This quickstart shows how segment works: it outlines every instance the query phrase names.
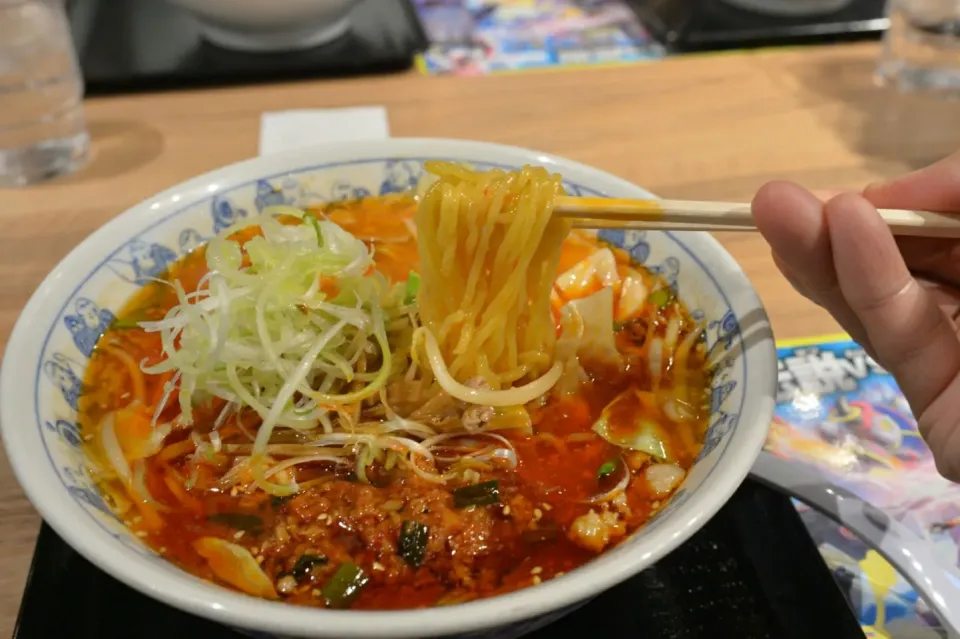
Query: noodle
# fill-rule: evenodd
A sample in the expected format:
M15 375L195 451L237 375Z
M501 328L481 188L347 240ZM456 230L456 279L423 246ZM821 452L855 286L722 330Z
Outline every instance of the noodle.
M563 370L561 364L556 364L544 375L524 386L500 391L469 387L456 381L448 371L436 340L429 330L424 328L426 332L424 339L427 355L438 383L451 396L468 403L500 407L519 405L532 401L548 392L560 378Z
M529 167L509 173L499 170L476 172L446 162L427 163L427 169L439 178L426 193L415 216L424 286L418 299L421 320L436 340L450 375L461 383L479 376L494 390L504 389L521 380L533 380L546 372L552 362L556 333L550 308L550 296L563 242L570 229L570 222L552 216L554 198L563 192L561 178L541 168Z

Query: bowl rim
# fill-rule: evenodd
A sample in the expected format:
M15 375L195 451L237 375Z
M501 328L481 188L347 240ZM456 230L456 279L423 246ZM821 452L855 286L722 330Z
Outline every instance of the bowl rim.
M234 163L182 182L125 210L88 236L53 268L25 305L10 335L0 371L0 436L19 484L46 522L70 545L92 563L130 587L174 607L230 626L286 635L324 637L423 637L479 631L530 619L579 603L633 576L687 540L723 506L746 477L765 440L774 405L777 359L769 322L761 302L742 269L712 236L697 232L694 243L711 252L710 259L721 268L725 287L735 287L739 305L751 305L760 312L753 325L766 332L745 356L755 368L745 388L739 424L728 445L736 450L725 464L714 467L710 483L701 486L669 516L676 524L657 527L629 552L630 561L606 561L608 552L563 576L512 593L446 607L392 611L330 611L256 599L201 580L180 569L169 571L152 566L149 558L137 555L91 523L72 520L61 506L73 497L49 482L54 469L45 462L36 465L22 453L32 451L31 439L15 426L36 420L26 412L22 389L34 390L37 383L17 374L14 363L30 356L40 332L56 321L41 305L63 286L59 282L67 271L89 269L102 253L102 245L110 246L150 227L153 219L165 219L183 209L172 206L182 192L204 192L211 197L272 172L285 172L316 165L372 159L461 156L480 161L541 164L623 193L650 195L640 187L604 171L548 153L511 146L463 140L420 138L390 138L383 140L340 143L290 151Z

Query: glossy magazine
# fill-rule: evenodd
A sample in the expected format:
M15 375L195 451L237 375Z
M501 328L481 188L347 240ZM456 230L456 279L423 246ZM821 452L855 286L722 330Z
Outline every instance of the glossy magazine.
M778 403L767 443L753 474L797 496L797 508L857 615L868 637L910 638L955 637L960 617L960 486L940 478L905 399L891 376L845 335L779 344Z

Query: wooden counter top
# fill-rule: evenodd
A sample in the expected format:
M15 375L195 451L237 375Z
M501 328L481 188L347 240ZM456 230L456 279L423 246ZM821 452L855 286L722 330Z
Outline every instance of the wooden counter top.
M4 347L9 331L32 291L59 259L98 226L140 200L192 176L256 154L260 113L268 110L374 105L386 105L393 135L466 138L519 145L562 155L614 173L668 198L748 200L759 185L772 178L789 178L817 189L852 187L918 167L960 147L960 112L955 105L930 99L901 97L873 86L871 76L878 50L873 44L702 56L603 70L532 73L481 78L431 78L409 75L220 90L101 98L87 102L87 114L94 141L94 157L87 169L67 179L24 190L0 192L0 338ZM39 522L3 459L0 463L0 636L11 636ZM778 337L794 337L838 330L829 317L790 290L771 262L767 248L758 236L727 234L720 239L747 271L769 310Z

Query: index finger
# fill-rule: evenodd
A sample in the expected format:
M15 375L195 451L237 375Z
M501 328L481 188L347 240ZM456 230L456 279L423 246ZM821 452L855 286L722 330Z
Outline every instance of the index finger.
M884 208L898 208L944 212L960 212L960 151L931 165L887 181L870 184L863 191L863 196L876 206Z
M864 197L878 208L896 208L960 213L960 151L932 165L885 182L868 185L863 192ZM910 237L901 237L896 241L909 269L940 281L960 287L960 243L953 239Z

